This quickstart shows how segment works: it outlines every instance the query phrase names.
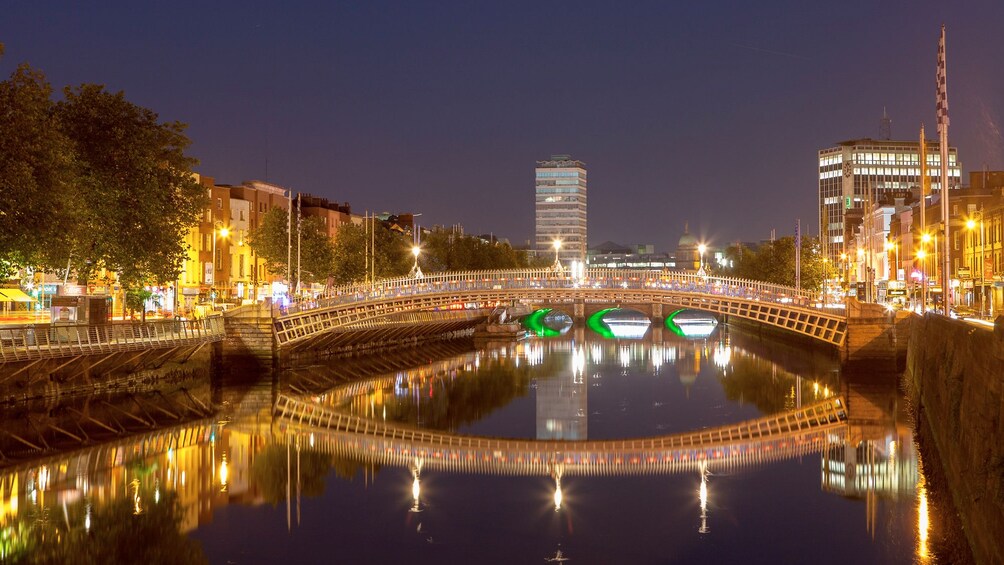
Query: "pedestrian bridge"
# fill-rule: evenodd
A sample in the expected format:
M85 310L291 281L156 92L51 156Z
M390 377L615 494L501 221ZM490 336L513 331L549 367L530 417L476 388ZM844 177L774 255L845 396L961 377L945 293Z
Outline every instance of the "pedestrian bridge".
M790 411L734 424L691 432L637 439L589 441L518 440L468 436L411 427L352 415L297 397L279 395L274 410L285 440L333 454L385 465L411 467L417 464L449 471L517 475L609 475L674 473L709 469L714 470L739 469L820 452L826 447L831 437L842 437L847 431L847 412L843 398L835 397Z
M583 317L587 305L652 305L654 316L661 319L663 307L695 309L752 321L790 331L839 347L844 345L847 328L846 311L818 303L819 292L742 279L711 277L689 273L604 269L588 269L580 276L572 276L566 271L543 269L446 273L415 277L384 279L371 284L335 287L322 298L298 302L274 312L274 329L279 348L303 347L331 332L344 331L406 313L513 304L567 304L575 317Z

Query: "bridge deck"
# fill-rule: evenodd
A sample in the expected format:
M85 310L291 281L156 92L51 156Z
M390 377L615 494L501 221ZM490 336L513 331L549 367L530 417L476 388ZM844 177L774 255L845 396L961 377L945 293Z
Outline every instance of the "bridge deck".
M581 278L546 270L530 270L440 274L421 278L388 279L372 285L335 288L326 298L300 302L276 312L275 333L280 347L287 347L314 339L317 335L408 312L438 310L469 304L539 302L638 304L643 303L692 308L751 320L791 331L837 346L843 345L846 332L846 315L844 311L816 303L816 292L747 280L702 276L686 273L590 269Z

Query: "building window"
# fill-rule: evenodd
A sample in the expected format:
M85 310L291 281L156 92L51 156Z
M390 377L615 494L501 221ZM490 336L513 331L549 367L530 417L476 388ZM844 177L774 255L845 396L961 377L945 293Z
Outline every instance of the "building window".
M222 198L217 198L217 209L221 209L220 210L223 208L222 203Z
M246 220L245 219L244 211L242 210L240 210L239 215L239 219L242 221Z

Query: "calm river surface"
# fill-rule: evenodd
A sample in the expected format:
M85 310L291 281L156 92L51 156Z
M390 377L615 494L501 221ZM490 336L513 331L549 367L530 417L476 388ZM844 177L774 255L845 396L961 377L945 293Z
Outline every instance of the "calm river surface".
M769 341L720 326L709 338L689 339L652 329L641 339L610 339L577 327L563 336L476 347L469 341L446 342L374 356L314 361L286 369L275 379L235 370L243 384L218 386L210 394L221 415L164 428L106 445L1 467L3 562L81 560L83 555L113 555L112 562L314 563L930 563L928 514L923 475L896 378L841 375L838 363L825 352ZM847 406L848 420L821 433L714 441L674 454L675 464L625 448L618 440L659 437L718 428L792 411L830 399ZM480 450L457 447L441 450L372 435L385 427L531 442ZM288 398L323 414L348 414L372 420L368 432L347 434L270 415L275 398ZM540 456L558 441L594 442L586 461Z

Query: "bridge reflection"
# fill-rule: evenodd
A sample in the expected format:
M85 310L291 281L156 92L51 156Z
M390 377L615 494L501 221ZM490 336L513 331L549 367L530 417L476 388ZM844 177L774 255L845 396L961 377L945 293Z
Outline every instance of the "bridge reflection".
M818 457L822 490L839 496L866 499L868 527L874 528L876 500L917 495L918 466L910 428L886 399L897 394L828 380L825 371L790 367L762 359L738 338L726 334L711 342L666 341L659 344L600 342L582 348L569 342L525 342L502 350L456 353L448 346L438 352L443 356L407 370L385 358L339 364L335 369L301 368L283 377L281 395L312 406L314 415L339 413L361 424L369 414L370 428L330 427L273 413L272 392L267 386L248 393L228 412L62 454L51 454L0 468L0 558L17 559L62 544L89 543L86 533L118 519L130 528L129 516L169 511L183 534L211 521L215 512L229 505L286 504L288 527L299 523L298 498L318 495L331 473L345 477L379 475L381 467L398 466L408 470L409 508L423 510L422 480L433 473L472 472L549 476L554 480L553 505L560 512L575 501L564 486L598 475L693 473L694 516L700 516L700 532L713 531L716 473L763 467L790 458ZM769 415L750 423L674 436L609 442L552 440L499 441L476 448L471 445L438 445L405 437L390 437L391 429L377 426L386 406L393 407L397 395L438 389L442 380L465 378L465 372L503 362L526 367L548 363L539 347L565 348L574 359L566 369L570 382L587 374L590 362L611 358L631 366L644 366L654 374L672 365L716 371L725 381L749 369L784 392L780 401L760 398L738 385L726 393L743 397ZM815 427L793 414L810 412L821 402L836 406L838 398L847 418L818 417ZM376 378L332 387L328 384L368 373ZM143 539L146 544L181 544L178 537ZM769 424L769 420L792 422L786 430ZM438 481L437 489L448 488L449 481Z

